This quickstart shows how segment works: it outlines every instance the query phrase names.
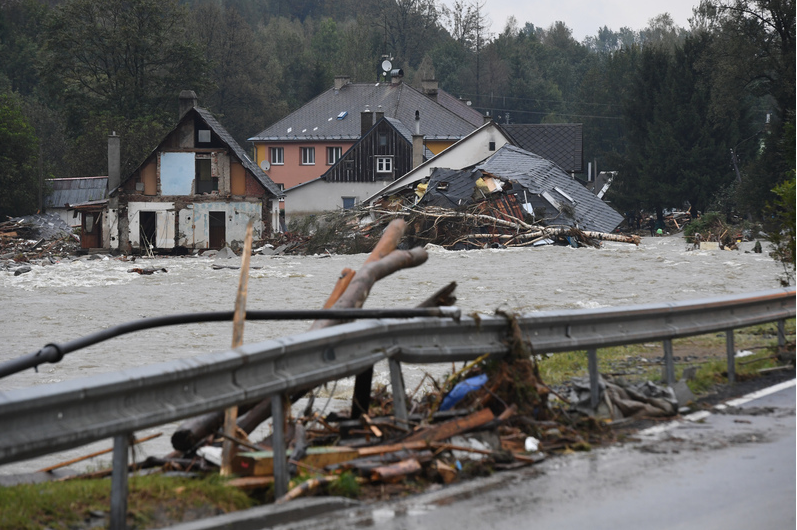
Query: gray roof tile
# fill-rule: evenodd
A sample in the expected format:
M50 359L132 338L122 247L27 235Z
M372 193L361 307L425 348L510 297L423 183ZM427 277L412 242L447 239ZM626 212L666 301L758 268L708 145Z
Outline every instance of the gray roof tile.
M611 233L623 220L622 216L588 190L578 181L572 178L553 162L515 146L505 145L483 163L475 168L517 183L531 193L539 195L545 194L546 201L549 197L565 205L571 205L575 211L575 219L570 219L560 216L555 223L573 225L577 223L580 229Z
M397 119L409 129L414 131L415 111L419 111L421 120L420 131L427 139L458 139L465 136L481 125L481 116L473 109L442 91L438 91L438 100L444 101L445 105L438 103L405 83L394 85L382 83L377 84L356 83L344 85L341 89L329 89L300 108L249 139L253 141L347 140L357 140L361 134L360 113L367 109L373 112L384 112L385 117ZM474 112L478 117L478 122L474 123ZM345 117L338 119L345 112Z

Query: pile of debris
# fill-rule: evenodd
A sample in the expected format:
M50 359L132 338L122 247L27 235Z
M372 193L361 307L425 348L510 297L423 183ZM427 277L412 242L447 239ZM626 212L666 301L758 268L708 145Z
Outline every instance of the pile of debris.
M36 214L23 217L10 219L0 224L0 269L20 271L20 264L26 263L44 265L55 263L57 258L74 254L81 248L78 236L72 233L72 229L56 214Z
M408 227L404 247L434 245L450 250L519 247L532 247L551 244L600 247L602 241L609 241L640 244L639 236L582 230L572 226L546 225L544 221L532 221L523 211L514 195L489 198L471 205L454 209L437 206L421 206L403 207L389 204L373 207L363 207L337 211L313 218L313 226L301 228L310 235L304 236L292 231L267 242L282 253L297 254L316 254L331 253L344 254L369 252L378 240L378 236L393 219L403 219Z

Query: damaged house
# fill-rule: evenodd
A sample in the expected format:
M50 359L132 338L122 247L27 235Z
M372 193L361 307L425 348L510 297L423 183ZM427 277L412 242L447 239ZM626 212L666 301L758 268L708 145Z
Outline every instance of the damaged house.
M387 187L372 203L372 213L376 216L403 211L413 222L416 243L431 242L450 248L477 248L492 244L523 246L547 242L555 235L575 246L577 242L569 237L575 234L583 241L590 239L605 239L622 222L623 217L552 161L507 143L479 163L460 169L434 167L429 178L420 178Z
M111 233L119 235L110 241L110 246L127 252L152 250L221 248L226 245L234 247L243 243L249 221L254 221L254 240L259 239L273 231L279 231L279 200L282 196L280 189L251 159L208 110L196 106L196 95L192 90L180 93L180 120L176 126L138 168L116 186L112 178L108 219ZM109 161L117 150L109 142Z
M81 249L103 248L103 242L109 240L103 229L103 221L105 212L107 208L108 180L107 176L60 178L47 180L49 191L44 200L44 207L47 212L56 214L69 226L80 233Z

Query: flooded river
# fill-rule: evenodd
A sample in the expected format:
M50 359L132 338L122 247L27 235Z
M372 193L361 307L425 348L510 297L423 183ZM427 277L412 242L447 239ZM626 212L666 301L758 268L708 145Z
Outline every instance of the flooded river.
M619 306L702 298L776 288L782 268L766 254L752 253L753 243L742 243L742 251L692 251L680 236L642 239L640 246L608 242L600 249L551 246L528 249L510 249L455 252L430 249L428 262L418 268L401 271L377 283L365 307L412 307L449 281L457 281L457 304L464 313L479 312L490 314L499 308L520 312ZM135 261L70 259L17 276L0 271L0 363L34 351L51 342L65 342L116 324L147 317L188 312L232 310L240 273L232 269L212 270L215 257L171 257ZM217 323L165 328L131 334L67 355L61 363L42 365L38 373L31 370L0 380L0 391L36 385L47 384L228 349L231 341L231 323ZM343 267L359 268L366 255L346 256L253 256L246 307L261 310L321 308ZM246 323L244 338L249 343L307 331L310 321ZM111 446L109 441L25 463L0 466L0 474L22 472ZM145 454L163 455L170 450L168 441L173 425L136 434L141 436L163 430L164 436L144 449ZM165 268L166 272L146 276L128 272L133 267ZM410 389L421 371L407 366L407 384ZM350 384L340 383L335 397L342 399ZM387 373L378 369L378 381L388 383ZM229 259L222 264L239 266L238 259Z

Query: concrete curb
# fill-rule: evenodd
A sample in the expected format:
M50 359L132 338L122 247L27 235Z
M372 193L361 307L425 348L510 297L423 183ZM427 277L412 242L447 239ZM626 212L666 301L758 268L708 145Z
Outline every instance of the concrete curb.
M361 502L341 497L331 497L329 498L317 498L299 499L286 504L277 505L273 504L226 514L220 516L184 523L169 527L169 530L257 530L278 525L293 523L305 519L343 509L361 506Z

